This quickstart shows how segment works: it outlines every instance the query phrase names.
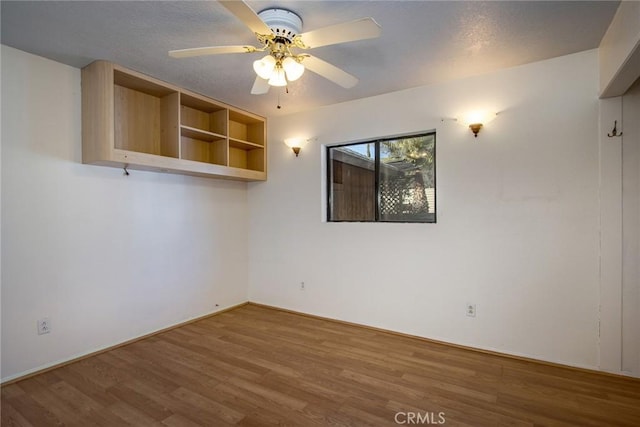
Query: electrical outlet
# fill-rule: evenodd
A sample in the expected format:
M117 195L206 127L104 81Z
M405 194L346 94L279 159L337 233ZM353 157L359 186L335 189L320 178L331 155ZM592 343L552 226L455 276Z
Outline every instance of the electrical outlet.
M47 334L51 332L51 323L49 318L42 318L37 321L37 331L39 335Z
M476 317L476 305L471 303L467 303L466 306L466 315L469 317Z
M305 282L303 281L301 282L300 283L300 290L305 290Z

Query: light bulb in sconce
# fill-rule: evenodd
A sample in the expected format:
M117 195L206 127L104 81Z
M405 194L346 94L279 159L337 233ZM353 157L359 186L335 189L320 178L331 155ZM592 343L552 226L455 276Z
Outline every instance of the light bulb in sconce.
M302 138L289 138L284 140L285 144L292 149L296 156L297 157L299 156L300 150L300 149L310 141L310 139Z
M466 126L468 126L476 138L483 126L493 120L498 114L490 112L481 110L477 110L466 113L461 117L460 123Z

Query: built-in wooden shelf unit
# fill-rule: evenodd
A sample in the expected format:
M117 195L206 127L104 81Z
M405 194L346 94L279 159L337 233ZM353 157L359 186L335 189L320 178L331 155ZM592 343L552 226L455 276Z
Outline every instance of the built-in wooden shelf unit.
M82 69L82 126L83 162L121 168L140 169L251 181L266 180L266 118L247 112L106 61L96 61Z

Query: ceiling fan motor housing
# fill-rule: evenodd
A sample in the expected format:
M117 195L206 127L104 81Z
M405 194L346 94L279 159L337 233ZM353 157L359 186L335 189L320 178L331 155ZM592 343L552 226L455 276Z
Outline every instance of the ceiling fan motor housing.
M283 38L291 42L295 36L301 33L302 27L302 20L298 15L291 11L285 9L271 8L259 12L258 15L268 27L269 26L276 38Z

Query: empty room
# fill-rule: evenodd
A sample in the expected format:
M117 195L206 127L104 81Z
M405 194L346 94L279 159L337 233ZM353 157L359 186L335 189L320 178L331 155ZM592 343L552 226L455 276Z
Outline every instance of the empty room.
M640 426L640 1L318 1L314 0L108 1L4 1L0 1L1 71L1 266L1 426L387 426L410 425L495 426Z

